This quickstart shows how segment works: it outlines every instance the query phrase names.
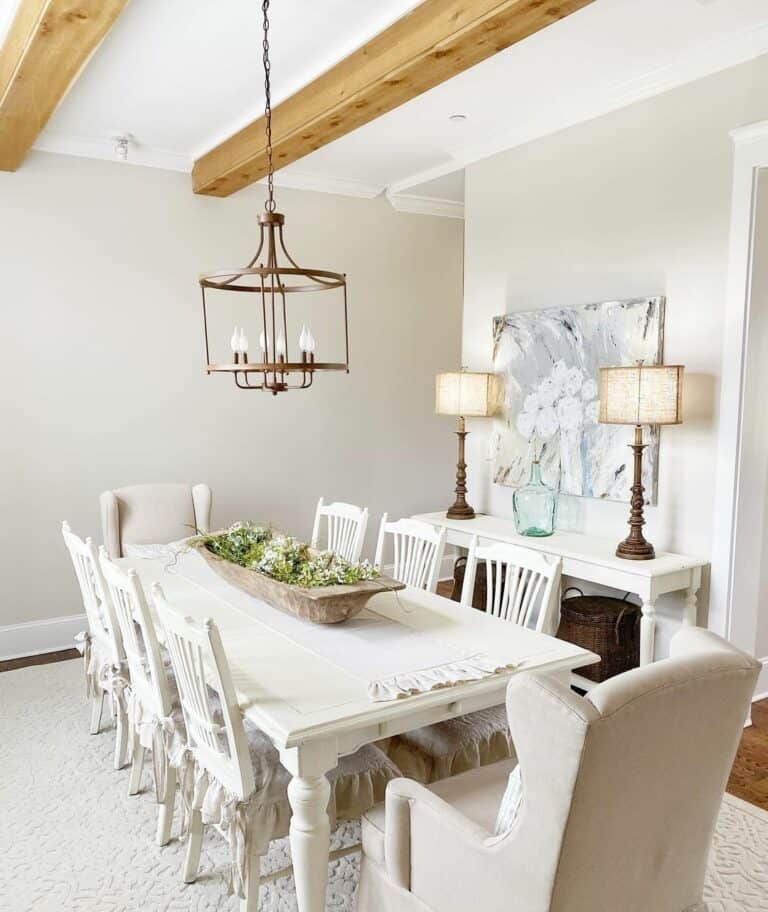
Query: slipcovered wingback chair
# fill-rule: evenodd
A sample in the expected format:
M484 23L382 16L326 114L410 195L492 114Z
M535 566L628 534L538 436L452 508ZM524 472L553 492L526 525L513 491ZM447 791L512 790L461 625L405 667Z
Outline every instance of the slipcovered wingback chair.
M756 662L707 631L685 627L673 640L672 657L613 678L580 698L556 680L532 673L515 677L508 687L507 712L521 767L522 797L517 817L504 835L494 836L494 824L513 761L502 761L426 787L400 778L388 785L385 802L365 815L358 912L469 912L679 912L700 910L707 860L718 812L760 667Z
M100 502L104 545L111 560L123 557L123 545L167 544L194 535L195 529L205 532L209 532L212 496L210 488L204 484L193 485L172 483L139 485L102 492Z

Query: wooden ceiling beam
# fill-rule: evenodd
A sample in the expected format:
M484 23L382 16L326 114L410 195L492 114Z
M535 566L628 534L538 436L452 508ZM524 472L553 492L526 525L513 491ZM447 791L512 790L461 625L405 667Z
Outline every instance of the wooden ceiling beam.
M128 0L20 0L16 14L0 51L0 170L12 171L18 168L59 104L126 5Z
M489 57L593 2L593 0L427 0L290 98L272 109L274 168L278 169L295 161L401 105ZM267 175L263 117L256 120L197 160L192 171L195 193L226 197ZM500 91L499 87L489 87L489 91Z

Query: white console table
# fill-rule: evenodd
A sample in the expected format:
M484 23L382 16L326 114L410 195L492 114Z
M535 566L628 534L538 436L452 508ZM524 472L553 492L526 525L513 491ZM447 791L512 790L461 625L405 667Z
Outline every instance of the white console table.
M633 561L615 557L616 542L573 532L558 531L546 538L523 537L516 532L513 521L489 515L480 515L468 520L449 519L444 512L414 515L413 518L447 530L447 543L467 548L473 535L477 535L482 542L497 541L510 542L561 557L563 574L594 583L636 594L642 602L640 664L653 662L656 621L655 604L658 597L666 593L685 590L686 595L683 623L695 625L697 620L697 592L700 586L702 569L707 561L661 551L654 560Z

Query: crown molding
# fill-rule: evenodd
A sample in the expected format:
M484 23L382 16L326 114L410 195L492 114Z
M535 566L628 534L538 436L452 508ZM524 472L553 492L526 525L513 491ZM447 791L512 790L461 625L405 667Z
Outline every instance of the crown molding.
M383 185L368 184L359 180L292 170L275 172L274 183L277 187L336 194L367 199L371 199L379 196L386 190ZM262 179L257 183L265 184L267 179Z
M768 52L768 20L752 28L702 46L682 56L673 62L644 75L615 85L600 93L592 92L579 106L572 103L558 107L556 102L533 123L494 134L480 143L455 150L448 161L394 182L387 188L391 194L398 195L412 188L499 153L606 114L756 58Z
M401 212L458 219L464 219L464 206L463 202L439 198L410 194L395 194L388 191L386 197L394 209Z
M128 158L123 161L115 152L116 139L112 137L78 136L55 133L47 131L34 143L33 150L111 161L122 164L143 166L190 174L193 161L191 157L175 152L145 145L132 140L129 147Z
M768 120L736 128L730 131L730 135L735 145L737 146L754 141L763 140L768 137Z

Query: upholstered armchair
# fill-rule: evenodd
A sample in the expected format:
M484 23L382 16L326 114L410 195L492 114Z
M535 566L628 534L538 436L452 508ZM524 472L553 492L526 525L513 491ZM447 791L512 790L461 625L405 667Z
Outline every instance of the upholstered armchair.
M596 687L583 699L558 681L531 673L513 678L508 689L506 710L521 767L522 798L517 819L505 835L494 836L495 820L513 761L501 761L425 787L410 780L396 779L388 785L385 802L365 815L358 912L664 912L698 911L715 823L759 670L757 663L708 631L685 627L673 640L671 658L631 671Z
M110 558L115 559L123 557L123 545L165 544L194 535L195 529L205 532L209 531L212 497L210 488L204 484L149 484L126 487L102 493L100 499L103 541Z

